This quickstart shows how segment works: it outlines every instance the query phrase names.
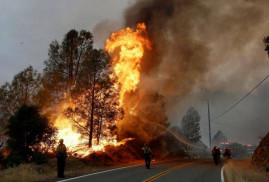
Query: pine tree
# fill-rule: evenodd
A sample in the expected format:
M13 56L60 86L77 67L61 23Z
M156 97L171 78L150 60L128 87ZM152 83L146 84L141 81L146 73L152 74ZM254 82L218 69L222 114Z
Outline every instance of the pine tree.
M182 127L184 134L188 140L192 142L196 142L200 140L201 137L200 132L200 126L199 122L200 120L200 116L198 112L192 107L190 107L187 112L185 116L183 117L182 122Z

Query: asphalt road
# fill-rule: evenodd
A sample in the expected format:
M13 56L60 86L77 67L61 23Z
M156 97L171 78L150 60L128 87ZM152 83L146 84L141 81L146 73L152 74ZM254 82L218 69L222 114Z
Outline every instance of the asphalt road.
M68 181L69 182L89 182L87 181L101 182L149 182L153 181L158 182L191 182L221 182L221 166L215 166L212 161L206 160L195 160L197 161L189 160L176 160L178 161L158 162L152 164L151 169L146 169L144 165L139 165L128 167L118 168L114 169L90 174L69 179L62 180L62 182Z

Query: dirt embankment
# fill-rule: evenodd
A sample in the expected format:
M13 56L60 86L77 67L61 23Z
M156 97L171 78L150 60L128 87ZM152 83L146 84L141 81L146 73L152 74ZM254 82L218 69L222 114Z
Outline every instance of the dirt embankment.
M259 166L265 167L269 168L269 131L268 133L261 141L259 145L255 151L255 152L252 158L253 163Z

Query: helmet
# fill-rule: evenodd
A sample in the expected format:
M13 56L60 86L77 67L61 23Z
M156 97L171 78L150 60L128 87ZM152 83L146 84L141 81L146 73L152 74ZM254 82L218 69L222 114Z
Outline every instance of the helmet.
M61 139L60 138L59 143L63 143L63 141L65 140Z

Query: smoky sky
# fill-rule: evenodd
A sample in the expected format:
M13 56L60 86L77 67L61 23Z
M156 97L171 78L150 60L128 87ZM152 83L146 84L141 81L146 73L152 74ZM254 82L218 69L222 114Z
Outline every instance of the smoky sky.
M78 30L85 29L92 32L95 25L103 21L108 20L114 21L121 25L124 9L132 2L129 0L52 0L16 0L12 1L6 0L0 0L0 73L0 84L2 84L6 81L11 81L14 75L30 65L41 72L44 67L43 62L47 57L49 45L52 41L56 39L61 42L64 35L71 29L76 29Z
M159 0L58 0L51 1L45 0L15 0L11 1L5 0L0 0L0 84L11 80L15 74L30 65L41 72L44 67L43 62L47 57L48 49L50 42L56 39L61 41L65 33L72 29L92 31L95 39L95 46L103 47L110 33L126 26L134 27L140 21L144 21L148 26L149 35L154 44L154 52L148 53L142 63L142 78L140 87L150 88L165 98L168 120L171 124L180 126L182 117L190 106L196 108L201 116L201 124L202 142L208 143L207 105L206 100L210 101L212 119L222 113L251 89L269 73L269 59L264 50L263 38L269 35L269 4L267 0L167 0L163 1ZM246 99L231 111L216 121L212 121L212 136L220 129L229 140L246 143L256 143L268 132L269 124L268 117L269 99L269 80L267 80Z

